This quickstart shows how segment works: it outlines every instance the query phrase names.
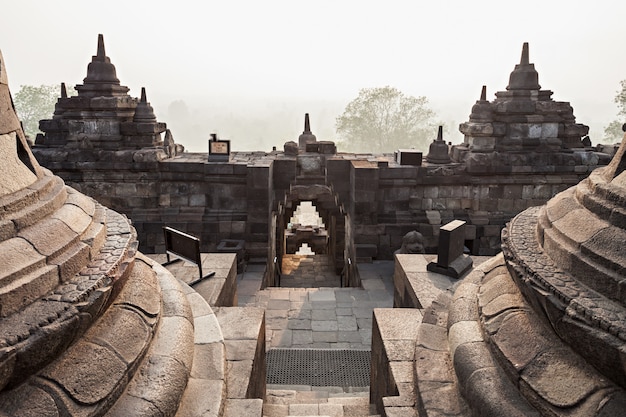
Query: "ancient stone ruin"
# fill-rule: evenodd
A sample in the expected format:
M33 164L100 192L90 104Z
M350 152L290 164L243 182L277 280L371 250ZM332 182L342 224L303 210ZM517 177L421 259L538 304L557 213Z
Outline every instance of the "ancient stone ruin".
M610 156L582 146L582 138L589 128L576 122L570 104L552 101L550 91L541 89L525 44L520 65L515 65L507 91L498 92L493 103L487 100L485 90L461 129L465 136L464 144L448 146L440 132L426 157L403 150L398 156L339 153L333 142L320 140L312 133L309 116L305 116L304 130L297 140L285 142L284 152L231 152L224 159L180 152L179 146L172 147L169 133L161 140L166 125L156 122L143 93L141 101L128 97L126 87L121 87L99 37L98 50L88 68L88 74L76 97L60 97L53 119L40 122L44 134L38 137L33 151L38 160L78 190L132 219L139 237L140 249L149 253L164 251L162 226L171 226L200 238L203 251L212 252L225 240L244 240L246 259L266 259L269 270L273 259L287 253L280 244L290 218L301 201L312 201L328 228L330 252L338 273L361 258L392 259L405 234L415 229L423 235L425 252L436 253L440 227L454 220L465 221L465 245L473 255L495 255L500 249L500 233L506 222L525 208L546 203L549 198L584 179L595 167L607 164ZM358 285L358 277L347 278L346 285ZM273 285L269 276L265 284Z
M0 414L8 416L104 416L174 416L222 415L228 409L232 416L243 415L242 409L260 408L265 394L265 354L263 313L261 309L229 307L236 303L235 254L214 255L211 264L218 279L212 282L214 298L204 297L177 279L163 267L138 252L137 234L129 219L64 184L63 180L38 164L30 150L12 104L4 62L0 54L0 233ZM132 117L132 109L143 105L115 95L126 91L109 83L115 75L110 70L101 90L113 93L109 106ZM238 357L236 366L232 359L240 339L253 341L247 358ZM95 66L112 69L101 55ZM96 144L103 138L91 133L88 137ZM86 83L83 93L99 88ZM97 100L83 95L76 100ZM76 135L77 144L87 140ZM230 345L228 357L225 348L226 343ZM68 126L59 120L57 126ZM70 132L78 127L70 124Z
M216 145L216 158L183 152L163 123L157 122L144 89L137 100L120 83L99 36L97 51L74 98L62 92L52 119L39 122L43 133L30 150L12 105L4 63L0 54L0 254L0 415L288 416L281 392L267 396L266 343L278 343L299 329L281 329L276 322L288 322L289 306L312 299L311 308L296 319L313 330L316 315L319 334L340 344L339 309L348 309L370 329L349 334L371 349L369 403L354 416L614 416L626 413L624 277L626 273L626 136L613 159L582 142L588 127L576 123L569 103L551 101L551 91L541 90L526 44L506 90L488 102L485 88L461 129L465 143L450 146L440 130L427 155L374 155L337 152L335 143L316 139L307 113L302 136L284 145L284 152L233 152ZM215 275L188 286L182 279L153 259L165 250L164 225L200 238L203 253L202 266ZM303 244L321 254L337 288L317 291L315 296L280 288L282 258L294 255ZM363 309L360 291L366 288L358 265L394 259L390 297L394 308ZM283 291L271 310L258 307L238 307L241 283L236 268L246 271L245 261L261 267L260 290ZM428 270L437 252L437 267L461 272L446 275ZM366 295L382 296L386 287L380 279ZM449 251L436 250L439 241L448 242ZM334 314L336 321L318 317ZM458 258L463 267L451 268Z

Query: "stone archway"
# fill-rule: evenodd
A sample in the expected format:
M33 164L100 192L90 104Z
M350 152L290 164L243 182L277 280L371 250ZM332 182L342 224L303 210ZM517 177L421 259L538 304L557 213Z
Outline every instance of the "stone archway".
M355 263L349 261L352 245L347 237L346 229L349 228L349 217L343 207L338 201L338 197L331 187L324 185L314 184L312 185L298 185L292 186L282 202L278 204L278 208L272 219L274 246L275 250L273 254L274 264L280 266L284 255L296 252L294 248L303 242L318 249L316 253L320 252L327 257L332 271L338 277L336 286L358 286L361 282L353 278L352 269L346 267ZM311 202L319 214L325 228L305 227L298 231L292 224L290 229L290 221L294 216L298 207L303 202ZM279 284L276 282L267 282L271 287Z

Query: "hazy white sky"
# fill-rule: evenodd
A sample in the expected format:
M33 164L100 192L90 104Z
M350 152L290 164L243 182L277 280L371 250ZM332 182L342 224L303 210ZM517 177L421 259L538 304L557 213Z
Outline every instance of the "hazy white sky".
M541 87L555 92L553 99L571 102L578 122L591 125L593 142L599 140L602 129L618 112L613 100L621 79L626 79L626 1L604 1L466 1L457 0L419 1L319 0L307 2L291 0L153 1L135 0L96 2L74 0L50 1L4 1L0 8L0 47L5 59L11 88L14 93L23 85L82 83L89 62L96 51L97 34L104 34L107 55L112 59L122 84L130 87L132 96L139 96L142 85L159 116L173 100L182 100L193 105L230 103L232 116L237 119L237 110L250 108L248 103L286 103L295 98L304 113L308 100L340 103L340 110L363 88L391 85L410 95L427 97L442 119L458 124L466 120L483 84L487 85L488 98L507 87L509 74L519 59L523 42L530 42L530 59L537 67ZM327 113L311 121L333 126L336 113ZM301 132L302 120L288 120L296 136Z

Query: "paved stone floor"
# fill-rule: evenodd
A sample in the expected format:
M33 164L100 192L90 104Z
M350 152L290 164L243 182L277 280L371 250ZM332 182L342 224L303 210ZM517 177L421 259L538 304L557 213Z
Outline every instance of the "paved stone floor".
M240 306L258 306L266 309L266 327L267 349L276 348L307 348L360 349L371 350L372 312L374 308L390 308L393 304L393 261L380 261L358 264L363 288L319 287L319 283L326 280L319 279L317 273L309 275L309 271L323 268L325 261L313 259L317 256L300 263L306 265L302 270L304 276L291 278L298 284L309 288L284 287L291 281L283 279L280 288L273 287L260 290L264 266L249 265L245 272L238 276L238 298ZM331 281L337 283L340 278L330 271ZM295 270L289 270L294 275Z

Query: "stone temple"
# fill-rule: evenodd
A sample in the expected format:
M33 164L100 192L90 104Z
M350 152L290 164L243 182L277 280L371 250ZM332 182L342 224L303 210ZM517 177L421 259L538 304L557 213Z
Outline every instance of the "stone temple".
M488 102L485 87L461 129L463 144L447 145L440 130L427 155L411 150L398 150L395 155L346 154L313 135L308 114L299 140L287 141L282 152L231 152L228 141L212 138L207 155L184 152L164 123L157 121L144 89L137 99L120 83L101 36L77 96L68 98L63 87L52 118L40 122L41 133L30 148L12 104L4 61L0 55L0 316L0 416L267 416L314 415L353 416L617 416L626 414L626 319L624 281L626 274L626 138L612 157L582 142L589 128L576 122L570 103L552 101L550 90L542 90L526 43L506 89ZM272 351L298 355L331 350L346 360L369 354L369 384L365 396L348 390L311 405L327 385L302 393L302 385L268 385L272 371L289 367L271 363ZM163 267L166 225L200 238L203 266L213 277L191 283L185 276L188 266ZM457 280L426 267L441 248L451 222L461 225L452 239L479 262ZM291 271L313 264L302 248L312 251L325 269L324 288L296 288ZM371 280L372 270L393 264L386 279ZM259 272L256 291L245 293L255 266ZM290 372L304 373L303 361Z

